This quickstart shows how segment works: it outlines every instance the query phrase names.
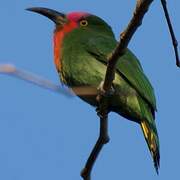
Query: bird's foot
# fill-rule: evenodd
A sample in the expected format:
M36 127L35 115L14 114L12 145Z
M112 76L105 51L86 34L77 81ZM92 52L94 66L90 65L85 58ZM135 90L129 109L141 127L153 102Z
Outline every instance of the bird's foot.
M102 95L106 97L110 97L110 96L114 95L115 91L114 86L113 88L113 84L111 87L109 91L105 91L103 88L104 81L102 81L99 86L98 89L99 95Z

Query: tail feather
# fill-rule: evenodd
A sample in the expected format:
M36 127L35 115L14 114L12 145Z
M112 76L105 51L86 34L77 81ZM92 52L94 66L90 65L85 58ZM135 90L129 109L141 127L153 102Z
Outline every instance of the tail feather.
M154 162L154 166L156 170L157 174L160 166L160 160L159 143L158 133L157 131L155 122L154 118L154 114L152 109L143 99L139 97L138 100L141 112L141 119L140 124L146 141L152 156Z
M160 166L160 158L159 145L159 141L156 129L155 127L151 128L150 125L148 125L147 121L142 121L141 123L141 127L146 141L152 156L154 163L155 168L158 175L158 171Z

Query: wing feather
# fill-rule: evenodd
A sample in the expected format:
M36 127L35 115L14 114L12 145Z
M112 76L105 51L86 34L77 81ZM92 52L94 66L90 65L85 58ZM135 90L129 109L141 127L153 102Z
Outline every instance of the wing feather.
M152 112L157 109L156 108L156 101L154 93L154 90L150 82L144 73L139 61L133 53L128 49L127 49L126 53L119 60L117 64L117 72L125 79L129 82L129 83L139 94L150 106L152 108ZM116 46L117 45L117 41L113 38L107 36L103 36L99 35L96 39L97 40L91 39L90 39L88 43L85 44L89 46L85 46L87 51L92 55L99 61L103 63L107 64L108 55L109 55Z

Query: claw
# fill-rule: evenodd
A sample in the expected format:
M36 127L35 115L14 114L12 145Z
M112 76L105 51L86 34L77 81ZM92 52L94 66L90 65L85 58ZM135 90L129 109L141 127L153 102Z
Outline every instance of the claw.
M99 94L104 96L109 97L113 95L114 95L115 91L114 87L112 85L109 91L106 91L103 89L104 81L101 81L100 86L99 84L98 90Z

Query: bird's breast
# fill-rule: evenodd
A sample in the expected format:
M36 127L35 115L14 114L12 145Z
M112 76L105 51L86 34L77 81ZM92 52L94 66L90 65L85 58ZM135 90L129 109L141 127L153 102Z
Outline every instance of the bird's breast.
M73 22L70 22L68 23L62 27L58 28L57 27L55 31L54 32L54 40L53 38L54 42L54 61L57 71L60 72L62 67L61 59L62 55L62 47L64 39L65 36L72 31L77 27L77 24Z
M64 37L64 33L61 31L55 31L54 36L54 61L57 71L60 72L61 70L61 52L62 42Z

